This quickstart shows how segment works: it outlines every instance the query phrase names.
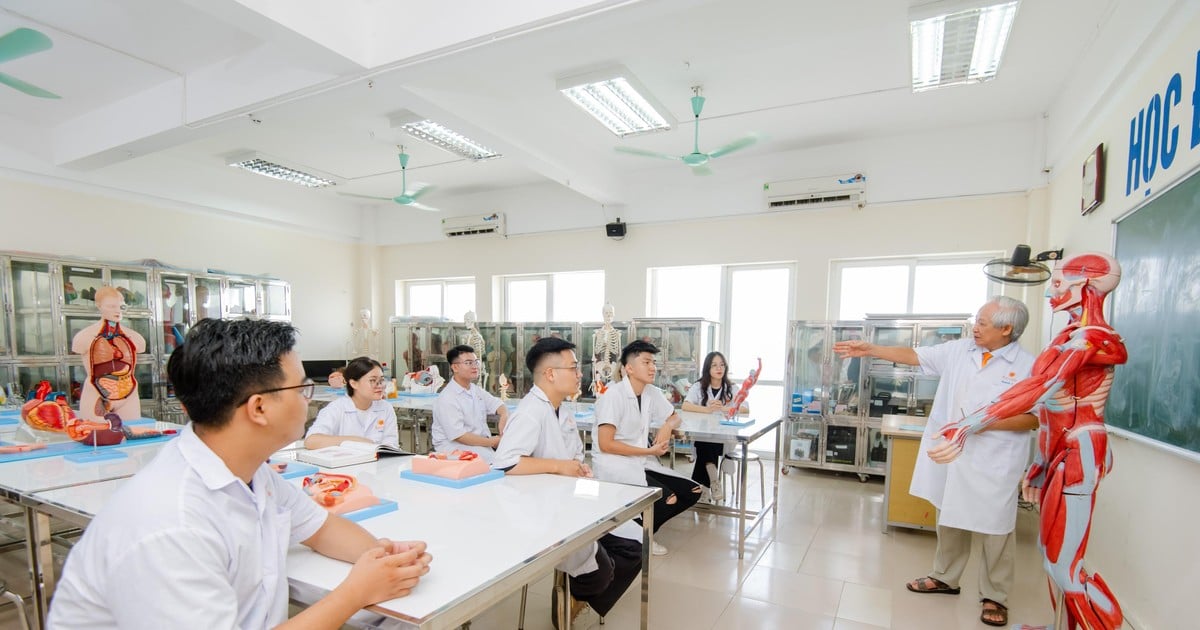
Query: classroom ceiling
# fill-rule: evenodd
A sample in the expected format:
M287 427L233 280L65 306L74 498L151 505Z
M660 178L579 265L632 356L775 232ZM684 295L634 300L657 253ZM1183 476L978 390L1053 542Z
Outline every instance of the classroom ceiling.
M626 0L530 0L518 4L468 0L451 5L435 0L322 2L318 0L0 0L0 35L24 26L47 34L54 48L0 64L0 71L61 95L61 100L38 99L0 85L0 168L10 175L131 193L186 206L311 228L334 216L347 238L363 237L368 222L342 219L376 212L405 216L418 210L338 194L397 196L401 190L397 143L410 153L409 182L438 186L424 201L450 215L468 214L490 195L517 200L527 191L563 193L583 206L637 208L650 182L692 189L730 184L720 177L692 178L680 164L619 154L618 145L677 154L691 151L691 86L701 85L708 100L701 121L700 146L712 148L751 131L762 135L757 145L714 162L713 171L776 178L781 171L760 166L785 160L808 165L794 176L817 175L823 151L880 137L931 138L924 151L938 152L939 131L1013 125L1034 135L1070 80L1092 61L1111 38L1134 37L1114 25L1131 6L1164 13L1174 4L1166 0L1022 0L998 78L987 83L914 94L909 85L908 1L902 0ZM630 70L673 117L672 130L619 139L557 93L556 79L620 64ZM389 116L403 109L440 122L501 152L503 158L471 163L393 128ZM226 167L226 156L247 150L334 176L339 185L313 190ZM1046 162L1044 142L1032 137L1018 168L1033 189ZM597 211L554 225L580 228L612 219ZM960 194L1009 193L984 179ZM895 191L895 199L937 197L937 191ZM886 159L864 160L883 179L891 166ZM729 208L692 208L687 216L729 214Z

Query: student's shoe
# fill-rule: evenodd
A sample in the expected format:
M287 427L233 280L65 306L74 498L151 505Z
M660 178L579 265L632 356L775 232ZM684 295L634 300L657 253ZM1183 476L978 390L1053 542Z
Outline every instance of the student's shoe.
M665 556L669 554L669 550L664 546L656 542L652 542L652 556Z
M711 497L714 503L718 503L724 500L724 494L721 482L721 477L715 464L710 463L705 466L710 479L710 489Z
M591 609L585 601L577 600L572 595L569 599L569 611L572 628L582 628L591 625L586 623L580 623L586 621L587 616L586 611ZM555 607L557 591L552 599L551 616L552 625L555 630L559 628Z

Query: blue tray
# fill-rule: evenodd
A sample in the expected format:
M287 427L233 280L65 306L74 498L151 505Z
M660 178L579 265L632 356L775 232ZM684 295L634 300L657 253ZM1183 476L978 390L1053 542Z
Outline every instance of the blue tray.
M179 433L172 435L168 435L132 440L128 440L116 445L95 447L71 441L48 444L46 448L25 452L0 454L0 463L29 460L64 455L69 453L90 452L94 448L99 451L110 449L118 449L132 445L149 444L157 442L164 442L177 437ZM0 445L13 445L13 442L0 442Z
M84 451L71 452L64 455L63 458L74 463L82 464L123 459L129 457L126 453L117 449L98 449L94 451L89 449Z
M20 424L20 411L15 409L7 409L0 411L0 426L10 426ZM150 418L138 418L124 421L123 424L134 426L149 424L152 426L156 421Z
M400 473L400 477L409 480L452 488L459 489L476 485L497 479L503 478L505 474L503 471L493 470L487 473L460 480L454 480L436 476L415 473L410 470L405 470Z
M745 421L727 420L722 420L718 423L723 426L742 427L748 426L755 423L755 419L749 419Z
M424 398L433 397L437 397L439 394L436 392L414 393L410 392L397 392L397 396L404 397Z
M379 504L341 515L342 517L354 522L358 522L376 516L396 511L398 510L398 504L394 501L382 499Z
M311 475L319 472L319 468L315 466L294 460L269 461L268 463L287 463L287 468L280 474L282 478L289 479Z

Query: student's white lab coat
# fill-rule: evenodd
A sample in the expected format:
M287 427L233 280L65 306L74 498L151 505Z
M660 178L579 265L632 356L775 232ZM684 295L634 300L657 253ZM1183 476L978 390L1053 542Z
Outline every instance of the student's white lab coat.
M916 348L923 373L940 375L937 393L922 439L909 493L926 499L940 510L939 525L994 535L1007 534L1015 528L1017 494L1021 477L1028 459L1031 432L988 431L969 436L959 457L949 464L938 464L927 457L927 451L943 441L938 438L945 425L985 406L1016 383L1030 375L1034 357L1014 343L996 350L986 366L982 366L982 350L970 337L936 346Z
M602 424L610 424L616 428L615 439L628 445L643 448L648 446L651 422L658 424L676 412L674 408L658 388L648 384L642 392L640 408L629 380L627 378L609 386L607 392L597 398L594 409L596 433ZM661 464L657 456L651 455L632 456L601 452L597 438L592 456L594 473L597 479L642 486L647 486L646 469L675 477L686 478Z
M322 409L308 431L305 437L316 434L335 436L352 436L366 438L377 444L389 444L399 447L398 429L395 412L390 403L383 400L374 400L368 410L361 413L349 396L336 398Z

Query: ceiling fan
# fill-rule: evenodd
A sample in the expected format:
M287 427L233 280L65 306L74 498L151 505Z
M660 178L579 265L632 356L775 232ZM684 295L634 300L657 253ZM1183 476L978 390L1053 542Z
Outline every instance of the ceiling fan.
M425 185L415 188L410 194L406 184L406 170L410 155L404 152L404 147L400 146L399 160L401 165L402 177L402 194L394 197L371 196L348 193L338 193L344 196L386 201L390 201L408 207L431 212L439 211L439 209L422 204L419 199L435 189L433 186Z
M1037 254L1034 260L1030 260L1031 250L1028 245L1021 244L1016 246L1011 258L998 258L991 260L984 264L983 271L987 277L1000 283L1018 285L1035 285L1044 283L1051 277L1052 271L1044 262L1062 259L1063 250L1049 250Z
M0 37L0 64L50 49L54 45L48 36L38 31L22 27L14 30ZM61 99L58 95L4 73L0 73L0 83L34 97L53 99Z
M681 161L691 168L694 175L708 175L712 173L707 163L711 160L750 146L757 142L759 138L756 134L752 134L744 136L707 153L700 152L698 143L699 131L699 120L706 98L700 95L701 86L693 86L694 95L691 99L691 104L694 117L694 143L693 152L680 156L645 150L632 147L622 146L615 147L617 151L634 155L664 159Z

